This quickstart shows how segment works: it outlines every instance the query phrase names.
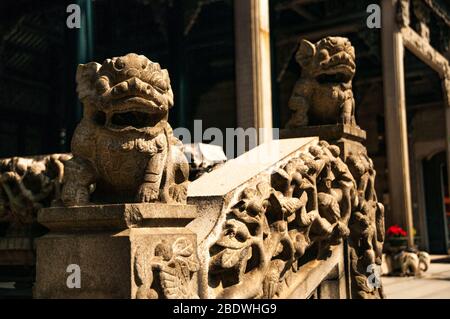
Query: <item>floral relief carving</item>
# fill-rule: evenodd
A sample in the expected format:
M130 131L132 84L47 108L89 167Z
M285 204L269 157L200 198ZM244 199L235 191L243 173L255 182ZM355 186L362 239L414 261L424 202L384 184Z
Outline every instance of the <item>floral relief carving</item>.
M375 189L375 181L376 173L371 159L363 152L348 157L347 162L351 171L357 182L358 204L354 207L349 226L351 231L349 243L350 249L351 272L353 277L352 284L355 297L364 298L380 298L384 297L381 286L377 287L369 285L367 278L369 266L374 265L381 267L385 228L384 223L384 206L378 201Z
M277 169L271 175L270 182L262 181L244 189L241 193L238 200L227 213L220 237L210 248L209 285L217 298L277 298L285 284L289 285L289 279L292 274L301 270L301 258L309 253L316 259L327 259L331 252L330 248L357 233L365 239L361 247L355 244L356 255L363 251L368 256L377 255L383 239L379 236L382 213L372 217L374 212L382 211L382 205L378 203L372 189L375 177L372 163L362 167L349 165L340 158L340 148L321 140L318 145L311 146L308 150ZM355 220L363 219L367 224L358 225ZM351 163L361 163L352 158ZM367 239L361 233L367 234Z
M199 271L199 264L194 244L188 239L184 237L179 237L172 243L163 240L155 246L153 256L149 257L145 247L141 246L137 248L135 255L134 261L135 281L137 286L136 299L159 299L163 298L168 299L195 299L199 298L193 286L193 274Z
M42 208L58 204L60 200L61 186L64 175L64 165L72 156L68 154L55 154L37 158L29 158L17 157L4 159L0 160L0 221L6 221L11 223L12 227L20 227L26 224L30 224L36 221L37 211Z

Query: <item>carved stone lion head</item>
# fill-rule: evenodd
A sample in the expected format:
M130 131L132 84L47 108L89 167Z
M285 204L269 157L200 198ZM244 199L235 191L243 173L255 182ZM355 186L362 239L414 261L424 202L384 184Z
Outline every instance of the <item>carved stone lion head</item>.
M76 78L77 82L77 89L80 99L85 105L95 110L90 113L95 121L113 130L120 130L131 127L138 129L148 127L152 127L163 120L167 120L168 111L173 105L173 94L167 69L161 69L160 65L151 61L144 56L131 53L124 56L105 60L102 65L95 62L84 64L78 66Z
M356 71L355 56L355 51L349 40L343 37L327 37L314 44L305 39L301 39L299 48L296 54L296 60L302 68L304 75L312 77L321 82L345 83L351 81Z

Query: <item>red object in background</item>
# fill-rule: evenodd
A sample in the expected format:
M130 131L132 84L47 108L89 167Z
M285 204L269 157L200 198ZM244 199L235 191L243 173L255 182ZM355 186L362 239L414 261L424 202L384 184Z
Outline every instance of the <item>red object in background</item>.
M386 231L387 236L394 237L406 237L407 235L406 231L401 228L401 227L397 225L393 225L388 228L387 233Z
M450 197L446 196L445 195L444 200L446 213L447 217L449 217L450 219ZM450 228L450 225L449 226Z

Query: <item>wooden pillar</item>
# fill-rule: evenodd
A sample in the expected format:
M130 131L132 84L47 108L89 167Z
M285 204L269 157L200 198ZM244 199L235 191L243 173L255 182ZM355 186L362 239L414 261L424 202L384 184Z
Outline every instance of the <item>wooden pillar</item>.
M259 133L257 140L258 144L272 140L272 100L271 77L270 41L269 24L269 0L234 0L235 47L236 81L237 117L237 126L245 129L250 128L257 128Z
M404 46L418 58L439 74L442 82L442 89L444 97L443 101L445 108L445 118L446 134L445 138L447 158L447 167L450 167L450 66L448 60L434 48L433 48L428 39L423 37L411 28L406 23L401 30ZM402 16L407 16L408 9L406 4L403 9L404 13ZM447 178L450 184L450 170L447 170L448 174ZM423 227L422 232L422 237L427 233L423 231L427 227ZM405 0L403 3L408 4ZM425 226L425 222L421 224ZM407 21L410 19L404 19Z
M386 132L387 138L387 152L389 183L390 201L390 207L393 221L406 228L408 235L408 246L414 246L413 233L413 219L411 199L410 178L407 127L405 97L404 68L404 49L402 37L396 21L396 0L382 0L382 32L383 76Z
M447 74L441 77L442 81L442 90L444 99L443 99L445 110L445 126L446 130L445 133L446 157L447 163L446 161L447 167L447 176L446 176L449 187L450 185L450 74Z

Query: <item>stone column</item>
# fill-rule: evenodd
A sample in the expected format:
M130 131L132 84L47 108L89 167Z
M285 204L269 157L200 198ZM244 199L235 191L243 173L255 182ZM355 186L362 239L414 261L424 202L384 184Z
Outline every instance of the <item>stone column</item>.
M142 299L171 298L198 298L197 273L200 267L197 256L197 242L196 235L184 227L197 216L196 207L191 205L173 205L172 204L133 204L99 205L62 208L50 208L42 210L38 216L38 221L50 229L49 233L37 240L37 254L35 298L135 298Z
M253 127L259 129L257 140L258 144L272 140L272 105L270 41L269 26L269 0L234 0L234 6L235 31L236 45L235 53L236 73L237 115L237 126L245 129Z
M414 244L413 233L413 220L411 198L407 127L405 99L404 68L404 48L401 34L396 21L396 0L382 0L382 46L384 95L387 149L388 170L390 199L390 211L392 215L392 220L406 228L408 235L408 245L412 247Z

